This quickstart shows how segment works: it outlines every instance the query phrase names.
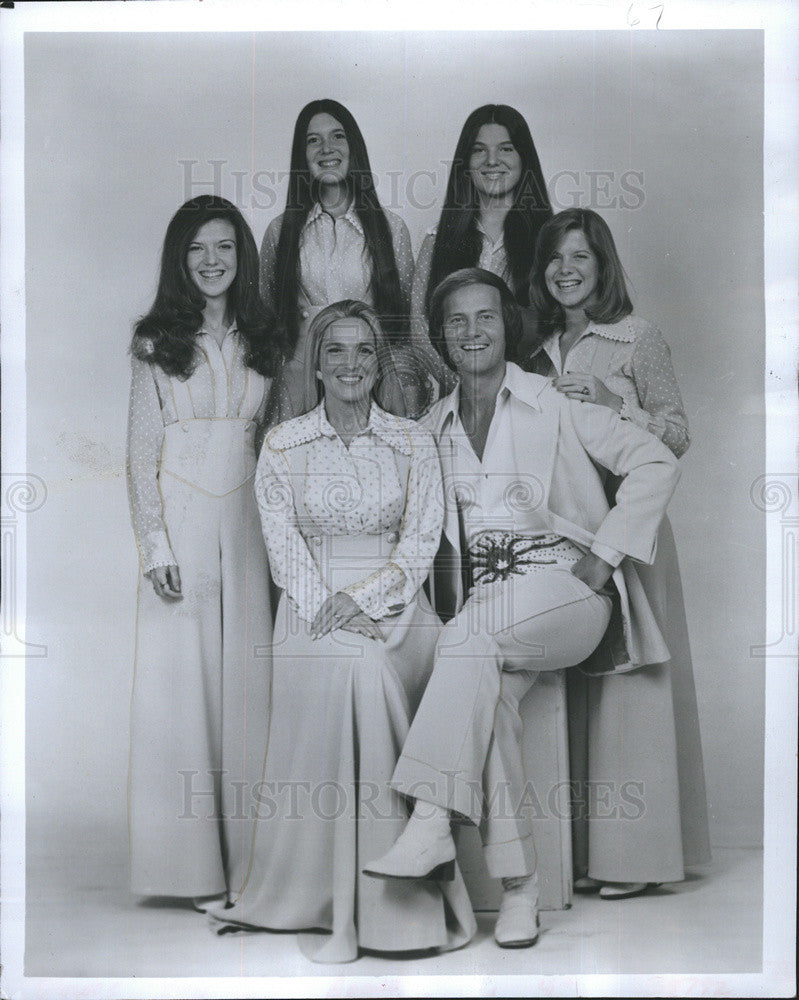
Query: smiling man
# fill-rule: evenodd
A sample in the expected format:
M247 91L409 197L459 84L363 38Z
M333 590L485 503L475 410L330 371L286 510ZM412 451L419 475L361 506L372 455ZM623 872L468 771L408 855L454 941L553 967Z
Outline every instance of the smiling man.
M448 878L456 852L449 824L454 813L479 825L489 874L502 880L504 892L494 937L503 948L534 945L538 935L536 857L531 828L520 807L525 793L519 702L540 672L582 664L589 670L619 671L669 656L635 572L632 560L653 561L658 526L679 476L676 458L658 439L604 407L567 398L542 377L524 372L510 361L522 330L518 307L503 280L482 269L465 269L448 276L432 295L430 315L430 340L459 377L459 386L433 408L426 421L438 443L444 474L446 505L443 542L431 582L435 608L446 623L437 644L435 667L393 775L392 786L416 802L408 825L391 850L364 870L381 878ZM603 490L601 467L624 478L610 510Z

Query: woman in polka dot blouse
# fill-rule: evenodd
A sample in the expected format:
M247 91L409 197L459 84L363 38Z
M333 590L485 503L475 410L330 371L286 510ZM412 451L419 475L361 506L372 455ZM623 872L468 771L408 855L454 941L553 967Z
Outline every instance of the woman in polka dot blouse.
M685 867L710 861L703 762L692 665L675 544L667 517L661 527L655 564L636 567L671 654L671 660L618 676L590 677L575 669L568 674L571 774L575 789L573 833L575 889L617 899L642 893L648 885L683 880ZM617 251L608 225L591 209L568 209L557 215L540 230L530 281L530 299L539 316L541 343L522 364L528 370L553 377L556 388L571 398L615 409L620 416L655 434L680 458L689 446L688 424L666 342L656 327L634 315ZM617 796L634 788L644 807L632 819L619 807L615 819L602 814L586 791L597 783L607 783ZM606 488L615 492L616 481L609 481Z
M323 306L345 299L362 300L374 308L394 342L393 354L403 368L419 370L414 382L426 386L426 374L407 337L409 304L414 265L409 232L401 218L380 205L364 138L352 114L336 100L320 99L307 104L299 114L293 136L286 210L268 225L261 248L261 293L287 331L290 357L281 374L274 401L279 422L304 413L315 393L312 372L309 379L307 326ZM381 398L388 407L415 417L413 401L404 402L403 387L410 379L390 377L387 370Z
M374 400L374 390L389 349L375 312L363 302L344 301L323 309L311 324L308 340L318 396L309 412L269 430L259 459L255 489L275 583L282 589L275 625L270 731L263 786L267 790L250 857L244 856L243 890L231 908L215 904L209 911L223 923L221 930L258 927L302 931L317 928L327 933L300 934L302 952L315 962L348 962L357 958L360 948L397 952L464 945L476 928L461 873L449 884L381 882L361 874L366 861L387 851L406 824L406 806L388 785L413 714L431 671L440 622L421 588L431 568L443 527L443 497L440 463L433 436L413 421L387 413Z
M221 815L241 815L241 787L247 791L261 772L265 743L271 626L266 553L252 489L256 461L255 442L281 352L270 317L257 292L258 257L254 238L238 210L223 198L205 195L183 204L170 222L165 236L157 294L150 312L137 323L131 346L132 372L128 436L128 481L133 523L140 559L136 655L132 697L129 781L129 820L132 890L138 894L197 898L235 891L228 878L248 837L248 822L220 823Z

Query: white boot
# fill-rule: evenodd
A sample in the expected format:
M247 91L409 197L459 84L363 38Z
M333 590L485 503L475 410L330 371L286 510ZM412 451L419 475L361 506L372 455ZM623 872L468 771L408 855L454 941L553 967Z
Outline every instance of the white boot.
M539 892L537 872L533 875L502 879L503 889L503 896L495 928L495 940L501 947L508 948L530 947L537 942L539 934L538 900Z
M441 807L418 801L405 829L393 846L385 855L365 866L362 873L379 878L421 879L426 878L450 882L454 877L456 850L451 833L449 813Z

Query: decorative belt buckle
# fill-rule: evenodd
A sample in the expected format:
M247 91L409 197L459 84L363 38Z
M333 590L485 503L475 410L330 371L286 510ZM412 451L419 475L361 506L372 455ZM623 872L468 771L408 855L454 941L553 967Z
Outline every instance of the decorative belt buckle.
M485 584L508 580L513 575L526 575L540 566L557 564L557 559L541 558L541 550L557 544L556 536L544 533L540 536L526 535L515 535L510 532L484 531L477 536L469 551L472 567L472 575L475 584Z

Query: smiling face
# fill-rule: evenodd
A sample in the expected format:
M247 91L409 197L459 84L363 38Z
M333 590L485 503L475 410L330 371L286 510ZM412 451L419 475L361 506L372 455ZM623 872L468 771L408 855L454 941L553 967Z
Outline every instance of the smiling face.
M325 185L339 185L345 182L349 171L350 150L345 130L339 121L327 113L313 115L309 123L306 135L306 155L308 168L313 179Z
M504 126L492 123L483 125L479 130L472 146L468 166L469 175L475 188L480 194L492 197L500 197L511 193L519 183L522 171L522 160L511 140L508 130Z
M237 257L236 234L233 224L225 219L214 219L201 226L188 246L186 256L186 266L191 280L208 301L225 297L236 276L237 270Z
M599 263L584 234L579 228L568 231L552 255L545 269L544 276L547 289L552 297L566 310L583 310L594 303L599 282Z
M443 333L449 357L458 374L470 376L496 374L505 367L505 333L500 290L488 285L476 284L454 290L447 298L443 311Z
M344 403L358 403L369 397L377 379L379 366L374 334L365 320L358 318L337 319L328 326L322 338L319 355L318 374L323 386L326 400L337 400Z

